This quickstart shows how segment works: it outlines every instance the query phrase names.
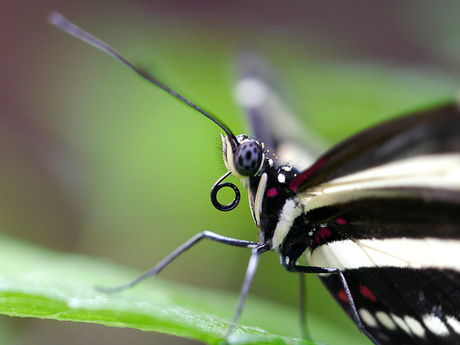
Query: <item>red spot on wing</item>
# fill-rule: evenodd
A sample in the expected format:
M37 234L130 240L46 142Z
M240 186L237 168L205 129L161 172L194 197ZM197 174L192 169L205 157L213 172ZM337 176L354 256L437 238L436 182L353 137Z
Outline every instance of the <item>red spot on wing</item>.
M310 176L317 170L323 166L324 166L327 161L327 157L323 157L314 164L308 169L301 173L295 178L291 181L290 185L290 189L294 192L298 191L297 190L308 178Z
M361 284L359 286L360 292L363 297L367 298L373 302L377 302L377 298L371 291L368 287Z
M343 225L347 224L347 222L344 218L340 217L337 217L339 218L335 218L337 219L335 220L337 224L339 224Z
M345 289L341 289L338 293L337 295L339 299L348 304L349 302L346 294L344 290Z
M320 228L316 233L315 242L316 244L320 244L321 242L333 234L332 233L328 228Z
M267 197L272 197L277 195L278 193L275 187L273 188L271 188L267 190Z

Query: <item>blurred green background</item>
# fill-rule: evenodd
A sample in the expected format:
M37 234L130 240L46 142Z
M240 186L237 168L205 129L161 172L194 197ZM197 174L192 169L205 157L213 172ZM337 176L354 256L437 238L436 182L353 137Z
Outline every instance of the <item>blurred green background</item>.
M146 83L116 61L62 33L46 22L46 15L54 9L110 44L132 61L146 68L172 88L220 117L237 134L244 131L242 113L233 99L233 87L238 70L237 57L242 48L255 49L269 59L275 70L285 100L299 116L332 143L385 118L425 107L455 95L459 84L460 24L456 15L460 9L457 2L408 1L400 2L332 1L328 2L306 1L121 1L20 0L0 3L0 153L0 230L6 234L52 248L99 257L142 270L149 268L198 231L208 230L236 238L256 240L257 234L245 198L236 210L226 213L215 210L209 202L209 189L224 170L219 151L219 132L216 126L184 105ZM13 343L41 344L158 343L188 344L192 341L148 333L93 325L29 319L21 320L2 317ZM162 277L185 284L225 290L239 290L250 253L212 243L202 243L164 271ZM264 254L251 293L290 305L297 303L297 276L284 271L276 254ZM369 344L337 307L315 277L309 277L309 312L317 317L332 320L337 328L355 337L354 343ZM329 334L318 334L312 329L314 340L341 344Z

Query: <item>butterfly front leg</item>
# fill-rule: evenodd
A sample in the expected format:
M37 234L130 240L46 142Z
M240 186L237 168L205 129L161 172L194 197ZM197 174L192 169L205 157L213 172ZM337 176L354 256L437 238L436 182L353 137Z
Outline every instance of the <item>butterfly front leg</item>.
M133 280L125 284L114 287L104 287L98 286L97 289L107 293L111 293L120 291L131 288L147 278L158 274L168 265L179 256L202 240L207 239L216 242L232 246L252 249L260 247L259 243L237 239L227 237L208 231L203 231L194 236L177 248L166 257L162 261L152 268Z

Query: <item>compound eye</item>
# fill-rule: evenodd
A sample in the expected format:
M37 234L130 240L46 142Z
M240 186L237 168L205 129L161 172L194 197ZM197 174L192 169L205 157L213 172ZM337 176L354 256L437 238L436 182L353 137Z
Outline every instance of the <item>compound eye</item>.
M236 169L241 175L246 176L251 176L255 175L260 168L263 158L263 152L262 148L258 143L253 140L247 140L238 145L234 153L234 165Z

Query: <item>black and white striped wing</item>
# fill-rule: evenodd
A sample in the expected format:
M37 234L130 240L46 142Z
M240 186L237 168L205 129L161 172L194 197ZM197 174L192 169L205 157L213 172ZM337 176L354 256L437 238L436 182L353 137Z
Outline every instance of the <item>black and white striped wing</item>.
M450 104L410 116L390 121L356 135L327 152L309 169L303 172L291 182L290 187L304 206L306 217L316 228L314 244L306 253L313 266L340 268L345 275L361 318L369 332L382 344L460 344L460 113L456 105ZM320 278L338 302L349 313L348 303L338 276L323 274Z

